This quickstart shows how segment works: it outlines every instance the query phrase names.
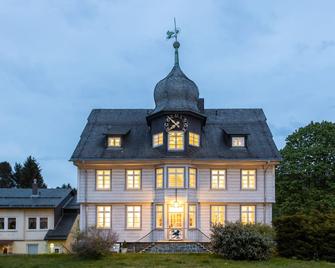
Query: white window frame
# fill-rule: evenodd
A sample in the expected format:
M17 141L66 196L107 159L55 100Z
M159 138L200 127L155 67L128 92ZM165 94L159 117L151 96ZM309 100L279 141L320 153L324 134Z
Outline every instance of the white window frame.
M141 229L142 223L142 207L139 205L127 205L126 208L126 229L137 230ZM135 226L135 219L136 215L139 216L139 221L138 225ZM132 215L132 222L129 221L129 215ZM135 210L139 208L139 212ZM128 224L131 223L130 225Z
M190 189L196 189L197 187L197 169L192 167L189 167L188 169L189 173L188 176L189 174L188 179L188 185ZM194 176L194 184L192 187L191 184L191 176ZM191 170L195 171L194 172L194 174L192 174Z
M7 230L17 230L17 218L15 217L7 217ZM10 229L9 226L9 221L10 219L14 219L15 221L15 228L14 229Z
M224 205L211 205L211 209L210 222L211 225L218 224L222 224L224 225L226 221L226 206ZM223 215L223 222L217 221L213 221L214 215L215 212L217 214L216 218L221 218ZM222 209L223 209L223 212L219 210Z
M162 204L156 204L155 207L155 225L156 229L164 229L164 205ZM162 219L162 223L160 226L158 223L159 217L163 218ZM159 210L157 209L158 207L159 209Z
M163 189L164 187L164 168L156 168L155 171L155 183L156 189ZM158 179L160 175L161 177L161 184L158 183Z
M185 147L185 133L182 131L169 131L168 134L168 151L183 151ZM182 144L182 148L178 148L178 138L181 138ZM181 135L181 137L178 137L178 135ZM171 146L172 145L174 146Z
M173 189L178 188L180 189L185 188L185 167L168 167L167 170L168 188ZM178 186L178 175L182 175L181 174L183 175L183 184L182 186ZM170 175L174 175L175 176L174 180L175 180L174 186L172 185L170 185L171 180ZM174 173L172 170L175 170ZM181 169L182 171L182 172L180 171ZM171 171L171 174L170 172Z
M37 217L33 217L32 215L32 217L28 216L27 219L27 229L30 230L38 230L38 219ZM29 224L30 219L35 219L35 228L30 228L30 222Z
M241 205L240 208L240 215L241 223L244 224L255 224L256 222L256 205ZM247 218L246 222L244 221L243 220L243 214L246 214L246 218ZM253 215L252 217L250 216Z
M189 145L196 147L199 147L200 145L200 135L197 133L193 132L189 132Z
M188 207L188 228L191 229L196 229L197 227L197 205L195 204L189 204ZM194 223L193 226L191 226L190 221L190 217L191 219L190 215L193 214L194 219ZM195 209L192 211L191 211L191 207Z
M107 144L108 148L121 148L122 146L122 137L120 136L108 136L107 140Z
M232 142L232 147L237 148L244 148L246 143L246 139L245 136L232 136L231 140Z
M153 135L152 140L153 148L155 148L163 145L164 143L164 137L163 132L159 132L161 133L157 133Z
M111 206L107 206L99 205L97 206L96 207L96 228L99 229L111 229L112 215L112 208Z
M211 175L210 186L212 190L226 190L227 178L227 170L225 169L211 169ZM216 183L212 182L216 180ZM223 184L222 182L223 179Z
M6 218L4 217L0 217L1 220L2 218L3 222L3 228L0 228L0 231L2 231L6 230Z
M141 190L142 180L142 171L139 169L127 169L126 172L126 190ZM137 178L140 181L136 182ZM136 187L134 186L137 185Z
M96 170L96 190L99 191L107 191L111 189L111 183L112 171L110 170L104 170L100 169L102 170ZM99 186L102 185L102 187ZM99 174L100 173L102 174Z
M256 190L257 188L257 170L255 169L242 169L241 172L240 176L241 178L241 189L244 190ZM249 186L253 184L254 186L252 187L253 186ZM253 183L252 182L253 179ZM246 185L248 186L245 186Z

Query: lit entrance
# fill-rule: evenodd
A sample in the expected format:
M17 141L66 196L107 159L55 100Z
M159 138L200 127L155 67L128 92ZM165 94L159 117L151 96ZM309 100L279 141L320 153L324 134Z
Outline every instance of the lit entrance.
M176 202L175 204L171 205L169 205L168 216L168 225L169 227L168 232L169 240L173 240L177 241L179 240L183 240L184 236L184 210L183 206Z

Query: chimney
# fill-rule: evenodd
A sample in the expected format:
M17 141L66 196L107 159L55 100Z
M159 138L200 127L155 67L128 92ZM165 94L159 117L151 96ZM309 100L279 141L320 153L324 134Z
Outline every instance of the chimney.
M201 113L202 112L203 114L204 110L204 98L199 98L198 101L197 105Z
M35 179L33 180L32 189L32 194L33 196L37 196L38 194L38 187L37 180Z

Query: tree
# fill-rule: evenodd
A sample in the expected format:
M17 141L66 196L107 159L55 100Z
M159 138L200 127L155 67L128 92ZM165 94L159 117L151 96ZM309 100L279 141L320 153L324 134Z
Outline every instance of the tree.
M41 174L41 169L36 159L31 156L29 156L26 160L23 165L17 164L15 168L15 172L18 180L18 187L21 188L31 188L34 179L36 179L39 188L45 188L47 187L45 183Z
M9 188L17 186L14 180L12 168L9 162L1 162L0 165L0 188Z
M277 169L276 192L277 200L275 211L276 216L285 215L291 215L297 213L309 213L315 210L325 213L335 209L335 123L324 121L320 123L311 123L304 127L297 130L292 134L288 136L286 146L280 151L283 159Z

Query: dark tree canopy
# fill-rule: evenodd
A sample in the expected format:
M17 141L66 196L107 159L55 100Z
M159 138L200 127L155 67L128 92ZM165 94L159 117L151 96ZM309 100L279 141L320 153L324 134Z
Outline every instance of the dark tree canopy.
M14 187L16 186L16 182L15 182L11 165L7 162L1 162L0 165L0 188L9 188Z
M283 159L277 169L276 190L277 199L276 208L276 216L294 214L299 212L304 213L309 213L314 210L325 213L335 209L335 123L324 121L320 123L311 123L305 127L299 129L287 137L286 142L286 146L280 151Z
M29 156L24 163L23 166L19 164L16 164L15 168L15 172L18 177L18 187L21 188L31 188L34 179L36 179L39 188L45 188L47 187L45 183L41 174L41 169L38 163L35 158Z

